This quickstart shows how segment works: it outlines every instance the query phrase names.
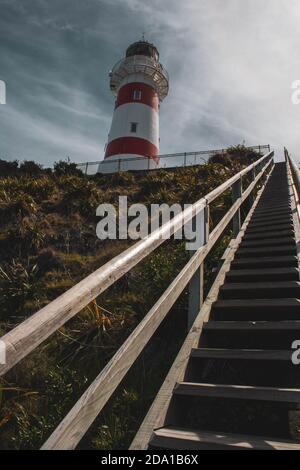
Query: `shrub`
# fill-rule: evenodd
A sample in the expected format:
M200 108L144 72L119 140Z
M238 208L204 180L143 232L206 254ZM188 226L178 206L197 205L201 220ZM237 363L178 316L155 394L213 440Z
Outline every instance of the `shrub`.
M0 177L2 178L4 177L17 176L18 172L18 161L16 160L12 161L8 161L0 159Z
M41 174L42 174L43 171L42 166L33 161L26 161L25 159L25 161L21 163L19 169L19 173L20 175L33 176L37 176Z
M75 175L82 176L83 178L83 174L80 169L78 169L75 163L72 163L60 160L60 161L54 163L54 174L59 177L59 176L68 175Z

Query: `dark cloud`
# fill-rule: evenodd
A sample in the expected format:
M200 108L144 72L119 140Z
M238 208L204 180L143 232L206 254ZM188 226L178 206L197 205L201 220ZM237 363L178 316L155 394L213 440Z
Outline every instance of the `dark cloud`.
M198 150L244 142L249 145L268 143L280 149L284 144L296 152L298 148L298 123L300 107L291 104L291 82L300 78L300 69L298 47L300 40L300 4L295 0L284 3L280 0L226 0L187 0L183 2L176 0L84 0L0 0L0 78L7 83L7 105L0 105L0 156L8 158L32 158L46 165L67 156L76 161L101 160L112 113L113 101L108 84L108 71L122 56L128 44L140 37L143 31L160 49L162 61L170 73L170 93L161 108L161 153Z

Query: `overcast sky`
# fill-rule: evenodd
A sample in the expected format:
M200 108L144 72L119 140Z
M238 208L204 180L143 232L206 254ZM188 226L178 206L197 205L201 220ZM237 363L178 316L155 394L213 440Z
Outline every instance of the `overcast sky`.
M109 90L108 71L123 56L128 44L141 38L142 33L159 48L161 61L170 74L170 93L161 106L160 134L161 138L161 153L202 150L224 147L245 142L246 145L271 144L281 155L284 144L298 158L300 106L291 103L292 81L300 79L300 0L62 0L0 0L0 79L7 83L7 105L0 105L0 158L34 159L47 166L60 159L68 156L75 162L101 160L111 119L114 100Z

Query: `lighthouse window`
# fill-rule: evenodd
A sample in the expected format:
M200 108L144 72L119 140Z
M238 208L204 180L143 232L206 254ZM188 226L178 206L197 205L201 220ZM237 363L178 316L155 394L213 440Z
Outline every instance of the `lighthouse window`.
M137 89L135 89L133 93L133 99L136 100L141 100L141 94L142 94L141 90Z
M136 133L137 132L137 128L138 124L139 123L133 122L131 124L131 131L132 133Z

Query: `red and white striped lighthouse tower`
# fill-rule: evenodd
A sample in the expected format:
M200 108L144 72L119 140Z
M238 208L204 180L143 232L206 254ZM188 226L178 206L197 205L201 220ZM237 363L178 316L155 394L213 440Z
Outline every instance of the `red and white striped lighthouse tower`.
M139 169L143 167L153 168L158 164L159 146L159 112L160 102L168 95L169 83L168 74L159 61L159 53L155 46L143 40L130 44L126 52L126 57L117 63L110 73L110 89L116 97L114 112L105 153L105 162L119 160L123 169ZM104 163L99 170L103 172ZM138 157L133 160L126 160L134 157Z

